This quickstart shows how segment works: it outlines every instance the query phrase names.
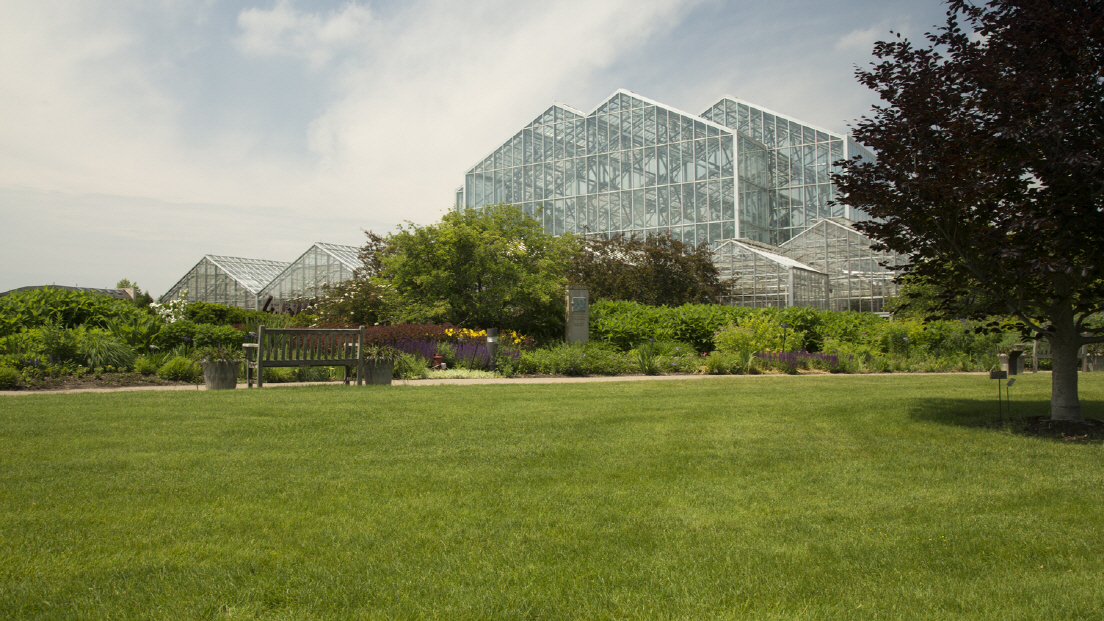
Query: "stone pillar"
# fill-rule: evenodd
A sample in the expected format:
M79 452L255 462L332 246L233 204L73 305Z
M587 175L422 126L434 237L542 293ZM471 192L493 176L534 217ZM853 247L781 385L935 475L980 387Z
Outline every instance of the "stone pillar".
M586 285L568 285L566 289L566 318L565 341L569 343L580 342L585 342L589 340L589 291Z

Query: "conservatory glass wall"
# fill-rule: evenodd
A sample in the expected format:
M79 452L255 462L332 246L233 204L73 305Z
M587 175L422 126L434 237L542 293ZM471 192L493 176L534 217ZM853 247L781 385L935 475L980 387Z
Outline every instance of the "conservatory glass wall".
M694 245L741 237L766 238L769 173L766 146L723 126L621 89L588 114L561 104L555 104L467 172L464 185L456 191L456 206L476 208L499 203L515 204L542 220L547 232L609 235L619 233L654 234L668 231L676 238ZM737 214L737 184L754 207Z
M850 226L851 221L841 218L818 220L809 228L783 244L782 249L786 256L824 272L829 277L829 309L834 310L846 310L882 312L886 297L897 294L898 287L894 280L895 272L890 268L906 264L905 257L891 252L879 252L871 249L872 240Z
M162 303L177 299L182 291L187 291L185 298L188 302L200 301L228 305L255 311L258 306L258 294L262 288L288 266L287 262L214 255L205 255L195 266L158 300Z
M353 278L354 271L361 263L358 257L358 247L330 244L320 242L314 244L295 261L289 265L260 291L261 309L282 312L298 309L307 299L323 295L327 286L341 283Z
M830 174L841 171L835 162L853 157L873 161L873 154L846 136L815 127L731 96L726 96L700 116L735 130L737 136L748 136L750 140L764 145L770 179L766 196L753 198L740 194L741 209L757 207L768 221L761 225L769 231L769 242L778 245L803 231L816 219L830 217L846 217L856 221L869 219L864 212L845 205L830 205L837 197L837 190L830 180Z
M721 303L735 306L784 308L790 306L805 306L818 309L827 309L828 295L828 280L826 275L769 249L767 245L743 240L728 240L718 245L713 254L713 260L719 271L719 276L722 286Z
M464 185L456 190L456 206L476 208L499 203L515 204L542 220L548 233L640 234L667 232L690 244L745 238L778 244L804 230L813 219L835 215L866 219L862 212L828 204L837 193L829 178L833 161L854 156L873 159L871 153L844 135L817 128L727 95L701 115L687 113L621 89L590 113L557 103L466 172Z

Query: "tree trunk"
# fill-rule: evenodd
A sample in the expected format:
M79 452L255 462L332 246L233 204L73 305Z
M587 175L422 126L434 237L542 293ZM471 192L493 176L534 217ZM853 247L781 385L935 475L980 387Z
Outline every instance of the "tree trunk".
M1080 336L1077 331L1072 317L1065 316L1053 322L1054 332L1046 336L1050 342L1053 369L1052 378L1051 420L1083 421L1078 392L1078 364L1077 353L1080 346Z

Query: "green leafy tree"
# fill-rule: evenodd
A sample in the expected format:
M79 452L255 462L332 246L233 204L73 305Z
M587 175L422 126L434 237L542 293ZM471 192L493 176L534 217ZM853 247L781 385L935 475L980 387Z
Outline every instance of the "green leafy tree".
M381 259L382 275L401 299L405 319L451 323L461 327L510 329L539 338L550 337L563 329L565 274L578 245L571 235L555 236L545 233L542 225L515 206L500 204L479 210L449 211L437 224L422 226L409 223L387 238L387 251Z
M885 103L857 123L853 136L879 153L877 162L850 161L835 178L845 203L861 208L877 219L857 225L885 248L912 256L910 273L942 288L943 307L969 316L1012 315L1050 341L1053 354L1051 417L1057 420L1083 420L1078 394L1077 349L1085 344L1104 342L1104 332L1086 321L1104 308L1104 5L1100 0L993 0L979 5L963 0L950 0L947 23L928 36L928 45L915 46L905 38L875 44L873 67L856 72L861 83L878 92ZM959 300L973 300L965 309Z
M695 247L665 234L643 237L617 235L608 239L590 238L584 240L581 252L577 254L569 272L569 279L574 283L587 285L592 299L631 301L654 306L678 306L689 303L713 303L720 293L719 274L706 244Z

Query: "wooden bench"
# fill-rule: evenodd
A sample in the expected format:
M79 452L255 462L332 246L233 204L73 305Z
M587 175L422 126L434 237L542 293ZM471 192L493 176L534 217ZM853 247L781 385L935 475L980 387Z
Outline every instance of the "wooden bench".
M341 366L344 370L344 384L349 385L352 368L356 367L356 384L363 385L365 376L365 361L363 356L365 337L364 326L354 329L320 329L296 328L266 329L262 324L257 331L257 343L244 343L247 386L252 389L254 374L258 388L263 387L263 372L265 368L317 366Z
M1038 373L1038 360L1052 359L1050 343L1044 336L1033 340L1031 344L1017 344L1018 347L1022 346L1026 351L1030 351L1032 362L1032 373ZM1082 346L1078 351L1078 359L1082 361L1081 370L1086 371L1095 371L1091 358L1087 356L1087 346Z

